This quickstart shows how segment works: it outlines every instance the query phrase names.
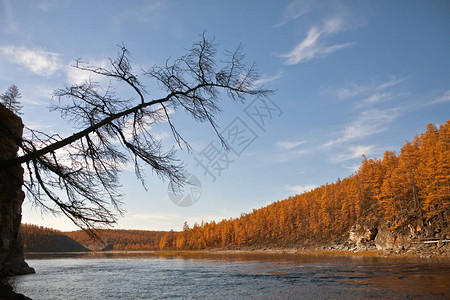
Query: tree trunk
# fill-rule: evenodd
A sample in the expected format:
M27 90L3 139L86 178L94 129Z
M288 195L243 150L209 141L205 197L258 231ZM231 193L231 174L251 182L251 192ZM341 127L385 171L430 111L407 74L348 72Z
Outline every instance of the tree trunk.
M18 234L21 222L21 209L25 196L22 190L23 178L23 168L19 165L0 168L0 275L14 275L34 273L34 269L29 267L24 261L23 246L18 239ZM17 141L21 140L23 129L22 119L0 104L0 160L12 158L17 155L18 148Z

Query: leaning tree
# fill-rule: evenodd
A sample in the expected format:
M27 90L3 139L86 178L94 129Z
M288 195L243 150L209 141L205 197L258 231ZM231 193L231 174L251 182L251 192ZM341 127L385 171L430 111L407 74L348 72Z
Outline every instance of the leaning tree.
M56 90L51 110L60 112L62 117L73 124L80 131L66 138L56 134L49 134L25 127L24 137L16 142L20 149L19 156L0 161L0 169L22 164L25 169L23 185L30 200L38 206L52 213L65 215L81 228L90 230L96 226L114 224L122 211L118 179L120 171L126 164L133 163L136 176L144 183L144 169L148 164L158 176L182 184L183 165L176 159L174 150L163 151L161 141L155 138L151 130L153 125L166 121L179 147L191 148L188 143L180 134L171 118L171 113L183 110L197 121L208 123L223 142L216 124L216 117L221 110L218 103L223 95L237 102L245 100L247 96L267 97L272 91L255 85L258 75L254 65L246 65L241 47L233 52L226 52L218 58L215 43L202 35L200 41L193 44L192 48L181 58L167 61L164 66L156 66L136 72L133 68L132 58L129 51L122 45L116 59L110 59L107 67L92 66L79 60L72 67L109 79L106 86L91 80ZM147 87L156 84L166 95L157 99L151 98Z

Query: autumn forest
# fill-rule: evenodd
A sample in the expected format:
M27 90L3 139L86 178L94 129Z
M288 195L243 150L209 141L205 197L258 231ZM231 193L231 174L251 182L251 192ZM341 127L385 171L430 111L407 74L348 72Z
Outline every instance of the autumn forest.
M196 224L191 229L186 222L183 231L175 232L124 230L99 230L103 242L96 247L118 250L191 250L215 248L291 247L302 245L317 245L343 242L347 238L350 228L356 224L383 224L393 231L406 232L412 228L417 231L423 231L428 227L436 228L445 234L449 234L450 198L450 120L445 124L437 126L429 123L424 134L416 135L413 140L403 145L399 152L386 151L382 158L369 159L364 156L358 170L351 176L331 184L327 184L305 193L293 196L248 213L243 213L240 217ZM32 251L33 240L42 239L37 232L45 228L23 224L21 236L25 243L25 250ZM84 231L62 233L83 245L92 248L93 243ZM55 230L53 234L62 234Z

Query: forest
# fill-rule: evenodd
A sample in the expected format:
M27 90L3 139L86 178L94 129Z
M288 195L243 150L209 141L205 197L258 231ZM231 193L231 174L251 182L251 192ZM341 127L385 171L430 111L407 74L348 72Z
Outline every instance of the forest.
M158 250L161 238L169 233L174 234L176 232L135 230L124 230L102 229L97 230L98 238L93 238L83 230L64 232L45 227L28 224L21 224L19 236L23 243L25 252L75 252L88 251L125 250L129 251L138 250Z
M69 237L91 249L96 250L132 250L159 250L159 242L162 237L170 233L163 231L132 230L99 229L98 233L101 239L100 241L95 241L85 232L81 230L64 233Z
M445 234L449 234L450 196L450 120L438 127L432 124L428 125L424 134L414 136L414 140L403 145L399 154L387 150L382 158L368 159L364 156L360 166L356 173L349 177L331 184L327 184L308 192L290 197L253 211L240 217L219 222L205 222L190 229L185 229L182 233L164 235L160 242L160 249L192 249L273 246L279 247L339 243L347 239L350 228L357 223L383 222L393 231L407 231L411 226L417 231L424 231L428 225Z
M81 244L67 236L66 233L56 230L40 226L29 224L21 224L19 234L19 238L23 243L24 251L29 252L79 252L90 251L86 248Z
M334 183L324 185L305 193L293 196L248 213L243 213L240 217L196 224L190 229L186 222L182 232L143 231L133 230L100 230L104 245L111 245L114 250L192 250L216 248L289 247L305 245L320 245L344 242L348 237L349 229L356 224L385 224L389 229L400 233L415 232L426 234L426 228L433 228L432 233L440 232L444 235L450 234L450 120L439 126L431 124L427 126L425 133L415 136L413 140L405 143L398 154L392 151L386 151L382 158L369 159L364 156L358 170L352 175L344 179L339 179ZM82 231L63 233L87 247L92 243L88 235ZM32 244L25 242L27 250Z

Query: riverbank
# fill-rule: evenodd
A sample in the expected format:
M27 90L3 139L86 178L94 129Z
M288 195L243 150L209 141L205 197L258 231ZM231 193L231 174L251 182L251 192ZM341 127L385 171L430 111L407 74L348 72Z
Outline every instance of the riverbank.
M116 250L103 251L81 252L25 252L26 258L32 257L37 257L41 255L58 257L59 256L73 256L98 255L103 256L138 255L136 256L151 254L164 256L185 255L222 255L245 254L278 255L309 255L332 256L353 256L376 257L408 257L431 258L431 257L450 258L450 243L430 243L426 244L420 243L401 243L390 249L379 250L373 245L358 246L345 244L341 245L325 246L286 247L253 247L231 248L217 248L197 250Z
M387 249L379 249L374 245L360 245L344 244L328 246L316 246L294 247L256 247L230 248L224 249L220 248L200 250L181 251L175 250L155 251L155 253L163 254L186 253L230 254L280 254L303 255L311 255L346 256L350 255L355 256L377 256L388 257L392 256L397 257L401 256L408 257L430 258L435 257L450 258L450 243L446 242L441 242L431 243L423 242L407 243L397 243L393 248Z
M306 255L329 256L353 256L376 257L406 257L429 258L450 258L450 251L449 247L445 246L445 250L441 248L437 251L431 247L426 251L418 252L416 250L409 247L404 248L404 247L397 250L378 250L375 248L370 248L364 249L358 248L348 249L344 246L334 246L332 247L314 247L292 248L280 248L276 247L258 248L245 248L225 249L221 248L197 250L167 250L145 251L114 251L100 252L106 254L140 254L151 253L156 255L167 256L181 255L185 256L208 255L239 255L243 254L274 255Z
M376 257L409 257L430 258L434 257L443 258L450 258L450 251L448 250L444 252L437 252L432 250L421 252L403 250L388 250L366 249L355 249L351 250L339 249L331 249L327 247L322 247L318 248L303 248L299 249L295 248L273 248L251 249L214 249L204 251L210 254L278 254L303 255L337 256L353 256Z

